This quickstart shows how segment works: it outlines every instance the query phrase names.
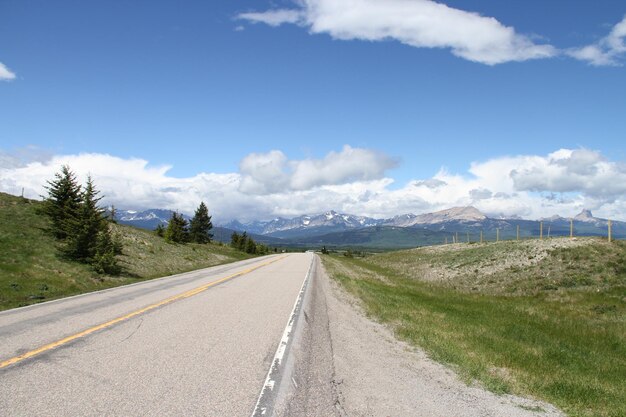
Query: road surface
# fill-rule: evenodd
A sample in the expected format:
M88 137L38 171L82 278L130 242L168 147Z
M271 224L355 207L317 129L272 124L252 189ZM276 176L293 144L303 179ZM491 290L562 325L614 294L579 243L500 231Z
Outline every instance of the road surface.
M271 256L164 278L8 311L0 313L0 414L13 416L40 415L88 416L93 415L169 415L250 416L253 412L289 319L315 255L309 253Z
M177 415L191 416L362 417L392 416L473 417L560 417L564 414L549 404L509 395L500 397L479 387L466 385L449 369L432 361L424 352L397 341L389 329L364 317L356 301L329 279L315 254L288 254L255 259L0 313L0 416L128 416Z

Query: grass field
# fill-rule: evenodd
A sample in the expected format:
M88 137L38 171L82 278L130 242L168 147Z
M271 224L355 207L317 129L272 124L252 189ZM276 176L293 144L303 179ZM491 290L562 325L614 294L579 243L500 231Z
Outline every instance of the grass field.
M393 328L398 337L424 349L436 360L450 365L469 383L477 381L494 392L522 394L551 402L572 416L625 416L626 409L626 244L622 242L609 243L596 239L553 239L549 241L504 242L485 244L460 244L379 254L360 259L337 256L322 256L327 270L345 288L360 299L367 314Z
M162 276L174 274L248 258L249 256L225 246L214 244L205 245L191 244L182 245L170 244L148 231L127 226L113 225L115 232L119 234L124 244L124 251L119 260L124 272L118 277L97 275L90 266L65 260L58 256L54 240L45 230L48 226L47 219L36 213L37 202L0 193L0 310L7 309L76 294L107 288Z

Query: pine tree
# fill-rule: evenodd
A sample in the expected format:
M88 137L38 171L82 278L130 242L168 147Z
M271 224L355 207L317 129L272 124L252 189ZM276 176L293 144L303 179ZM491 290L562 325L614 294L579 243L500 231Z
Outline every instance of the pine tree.
M165 239L169 242L178 243L184 243L188 241L189 234L187 226L188 226L188 222L184 219L183 215L177 212L173 212L167 227L164 234Z
M55 173L55 179L52 181L47 181L48 185L44 187L48 190L48 196L44 201L42 208L42 213L48 216L51 220L52 224L51 231L55 238L62 240L66 239L70 233L70 228L77 216L81 201L81 187L77 183L75 174L70 169L68 165L62 165L60 173Z
M204 244L210 242L213 236L210 232L213 226L211 220L211 216L208 215L208 210L204 202L201 202L189 224L189 237L192 242Z
M163 224L159 223L155 229L154 232L155 230L156 235L160 237L164 237L165 232L165 228L164 228Z
M101 199L92 179L88 177L86 185L81 193L81 186L77 184L75 175L68 166L62 166L61 172L55 174L55 180L49 181L46 187L49 195L42 206L42 213L50 217L54 236L61 241L60 250L68 258L92 264L98 272L111 274L120 272L115 256L122 253L122 243L120 238L111 235L105 210L98 207L98 203Z
M97 272L103 274L117 275L121 272L121 268L118 264L115 255L121 254L122 248L121 241L117 237L112 235L107 223L104 222L105 227L98 233L96 244L96 248L93 261L93 266Z
M68 226L67 230L70 232L66 238L62 251L70 258L85 262L91 262L94 258L96 254L96 249L99 233L109 229L103 210L96 206L101 197L98 197L99 192L95 189L92 178L88 177L84 192L81 195L81 202L77 211L75 218L68 220Z
M240 236L236 231L232 233L231 238L231 247L238 249L239 247L239 242L241 238L241 234Z
M255 254L256 252L256 244L252 238L248 238L246 245L245 251L249 254Z
M248 239L247 232L244 231L239 240L237 249L243 252L245 252L247 245Z

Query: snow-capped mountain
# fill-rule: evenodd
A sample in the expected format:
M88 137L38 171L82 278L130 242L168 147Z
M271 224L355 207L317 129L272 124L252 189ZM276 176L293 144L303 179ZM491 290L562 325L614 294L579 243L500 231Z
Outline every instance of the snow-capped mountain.
M142 211L130 210L116 210L116 214L115 218L117 222L151 230L155 229L159 224L163 225L167 225L173 212L172 210L160 209L150 209ZM185 219L190 220L189 216L182 214Z
M312 236L329 233L358 229L375 226L420 227L437 225L437 229L446 229L446 224L451 223L467 225L479 224L488 218L474 207L456 207L438 212L418 215L412 214L406 214L387 219L380 219L337 212L333 210L318 215L305 215L289 219L285 218L278 218L268 221L258 221L243 223L235 220L223 225L227 228L283 238L289 238Z
M244 230L254 233L279 237L289 237L298 235L303 236L310 235L312 230L315 233L326 233L373 226L381 224L381 220L379 220L367 217L341 213L332 210L322 214L312 215L305 215L289 219L285 218L276 218L269 221L259 221L244 223L235 220L225 224L224 227L236 230Z
M311 238L318 237L322 241L337 242L341 241L350 242L354 239L362 239L366 235L374 239L382 236L391 242L391 237L400 234L423 240L427 236L439 236L458 234L465 236L483 232L486 238L495 234L497 228L502 238L516 237L516 226L520 226L521 237L539 236L539 222L519 218L488 217L473 206L452 208L431 213L399 215L388 219L380 219L343 213L332 210L324 213L287 218L281 217L266 221L255 221L243 223L236 220L220 225L225 231L226 240L232 231L247 232L259 237L254 240L272 239L273 245L280 241L296 245L300 242L311 242ZM126 210L118 210L116 217L118 222L152 230L159 224L167 225L172 213L172 210L153 209L144 211ZM602 235L606 233L607 220L594 217L589 210L584 210L574 218L574 233L579 236L592 235ZM570 219L559 216L553 216L544 220L544 233L554 236L569 235ZM613 222L613 233L617 236L626 236L626 222ZM407 229L403 232L394 231L390 229ZM188 216L182 215L188 220Z

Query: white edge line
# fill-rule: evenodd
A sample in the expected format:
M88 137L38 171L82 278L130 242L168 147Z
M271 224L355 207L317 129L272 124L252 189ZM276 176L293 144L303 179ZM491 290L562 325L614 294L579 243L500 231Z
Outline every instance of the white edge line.
M254 409L251 416L255 417L260 410L260 415L265 415L267 410L264 408L258 409L266 390L273 391L276 382L271 377L273 371L281 365L290 336L292 331L296 316L296 309L303 299L305 287L309 279L315 257L312 257L310 265L293 307L286 326L284 330L275 354L269 369L263 386Z

